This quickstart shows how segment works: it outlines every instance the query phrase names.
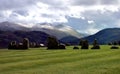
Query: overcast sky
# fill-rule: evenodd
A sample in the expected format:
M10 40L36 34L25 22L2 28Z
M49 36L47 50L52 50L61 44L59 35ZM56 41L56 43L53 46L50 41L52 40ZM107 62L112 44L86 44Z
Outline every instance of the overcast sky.
M45 23L43 22L52 23L63 23L72 27L77 30L77 31L86 33L93 34L102 29L107 28L116 27L120 27L120 0L0 0L0 22L7 21L22 23L32 24L39 23Z

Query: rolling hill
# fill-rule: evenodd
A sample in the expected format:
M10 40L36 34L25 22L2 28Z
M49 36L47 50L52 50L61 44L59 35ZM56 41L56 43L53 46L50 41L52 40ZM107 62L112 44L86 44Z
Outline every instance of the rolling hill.
M116 41L120 41L120 28L110 28L102 30L95 34L81 39L86 39L91 43L95 40L93 39L97 39L100 44L108 44L110 42Z

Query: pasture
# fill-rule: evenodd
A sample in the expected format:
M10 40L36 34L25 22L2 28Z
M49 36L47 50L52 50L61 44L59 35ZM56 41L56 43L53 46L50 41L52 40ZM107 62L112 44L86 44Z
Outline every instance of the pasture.
M68 46L66 50L46 50L46 48L31 48L28 50L13 50L1 49L0 52L0 74L120 74L120 49L110 49L110 46L104 45L103 46L102 44L101 49L97 50L90 50L92 49L86 50L80 50L82 49L77 50L73 50L73 46Z

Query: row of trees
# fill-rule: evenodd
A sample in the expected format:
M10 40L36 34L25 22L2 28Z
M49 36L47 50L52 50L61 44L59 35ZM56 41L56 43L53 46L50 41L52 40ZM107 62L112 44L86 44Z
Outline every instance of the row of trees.
M54 37L48 37L47 44L47 49L65 49L65 45L59 43L57 39ZM80 41L81 49L89 49L89 44L87 40L82 40ZM93 43L93 47L90 49L100 49L100 47L96 39L95 39ZM78 49L78 47L74 47L73 49ZM68 44L68 43L67 42L67 44Z
M28 38L24 38L22 42L20 43L18 43L15 41L10 42L10 43L8 47L8 49L29 49L29 47L34 48L39 47L43 47L46 45L42 44L38 44L34 42L32 43L31 44ZM56 37L50 36L49 36L47 40L47 46L46 44L48 50L49 49L66 49L66 45L64 44L59 43L59 42ZM81 49L89 49L89 42L86 40L80 40L79 46L80 45L81 45ZM100 47L96 39L95 39L93 43L93 47L90 49L100 49ZM118 48L118 47L114 46L120 44L115 42L112 44L109 43L109 45L115 45L111 47L111 49ZM76 45L73 49L79 49ZM68 45L69 45L69 43L65 43Z

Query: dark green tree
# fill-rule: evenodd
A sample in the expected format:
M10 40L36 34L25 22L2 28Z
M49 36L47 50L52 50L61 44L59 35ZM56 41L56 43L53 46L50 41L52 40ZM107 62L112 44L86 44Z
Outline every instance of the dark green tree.
M58 45L59 45L58 41L56 37L49 36L47 40L47 49L58 49Z

